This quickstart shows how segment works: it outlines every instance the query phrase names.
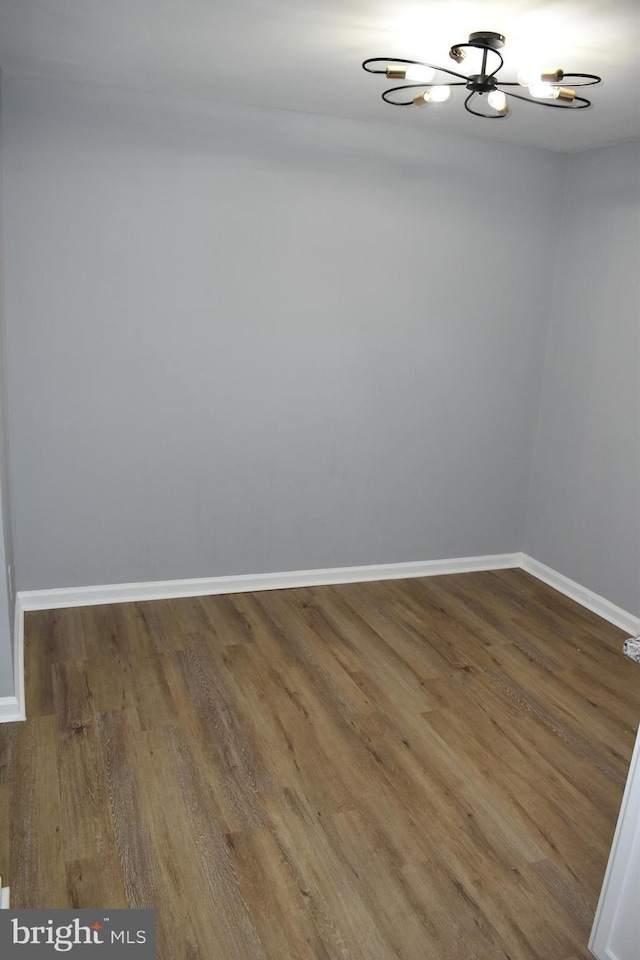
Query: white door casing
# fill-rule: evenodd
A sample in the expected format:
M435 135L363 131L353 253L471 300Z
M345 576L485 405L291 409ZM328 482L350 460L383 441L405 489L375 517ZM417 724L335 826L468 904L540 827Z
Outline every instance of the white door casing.
M622 803L588 948L598 960L639 960L640 956L640 732L638 732Z

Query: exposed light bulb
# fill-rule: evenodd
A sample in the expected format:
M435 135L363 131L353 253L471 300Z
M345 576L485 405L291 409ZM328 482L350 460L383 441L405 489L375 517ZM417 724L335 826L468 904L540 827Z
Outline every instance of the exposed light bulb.
M430 82L435 75L435 69L430 67L416 64L408 67L405 72L406 79L416 82Z
M518 71L517 78L520 85L528 87L533 84L541 82L542 73L541 69L534 67L527 66L522 68Z
M430 95L430 100L433 102L445 102L451 97L451 88L447 85L442 85L440 86L431 87L429 91Z
M504 92L500 90L493 90L488 95L488 102L490 106L500 113L506 113L508 109L506 96Z
M542 69L538 67L525 66L518 71L518 81L521 85L526 86L542 82L553 83L560 82L564 76L564 71L560 68L553 69L547 68Z
M528 89L531 96L540 99L558 99L565 102L573 102L576 96L575 91L564 87L560 87L546 82L540 82L529 85Z
M443 102L449 99L451 92L449 85L442 85L444 86L431 87L426 90L414 98L413 101L414 105L421 106L433 102Z
M557 99L558 95L559 89L546 82L537 82L529 84L528 89L531 96L540 99Z

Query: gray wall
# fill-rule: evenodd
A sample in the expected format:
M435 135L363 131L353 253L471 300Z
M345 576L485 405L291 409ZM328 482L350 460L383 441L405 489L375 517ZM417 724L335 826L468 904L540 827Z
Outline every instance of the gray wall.
M7 312L9 324L12 460L18 588L23 589L429 559L519 550L521 546L550 301L547 279L553 272L566 157L548 152L357 121L257 110L10 77L5 82L5 187Z
M0 501L1 505L0 514L0 697L12 696L14 692L12 648L12 639L14 618L13 559L8 464L8 445L6 421L6 388L5 335L3 226L2 196L0 191ZM2 182L2 136L0 131L0 186ZM2 76L0 72L0 118L2 114Z
M634 140L570 157L556 286L531 487L525 547L526 552L634 614L640 616L640 141Z

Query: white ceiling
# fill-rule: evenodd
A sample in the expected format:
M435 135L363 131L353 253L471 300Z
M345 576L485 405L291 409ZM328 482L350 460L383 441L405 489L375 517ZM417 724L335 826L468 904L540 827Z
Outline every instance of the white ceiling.
M571 152L640 134L640 0L486 0L386 0L157 0L0 0L0 65L4 73L33 73L41 76L110 85L367 120L378 120ZM386 80L363 73L360 61L370 56L402 56L455 66L448 58L448 48L476 30L496 30L506 35L504 79L514 79L519 64L526 61L603 75L603 84L591 88L593 108L569 114L517 102L508 119L490 122L470 116L463 110L461 89L451 102L419 109L389 107L379 99Z

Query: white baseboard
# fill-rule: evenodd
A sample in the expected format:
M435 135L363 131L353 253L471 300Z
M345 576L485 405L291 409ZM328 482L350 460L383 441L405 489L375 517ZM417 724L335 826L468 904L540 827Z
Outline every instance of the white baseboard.
M25 720L25 716L20 706L18 698L14 697L4 697L0 698L0 723L6 723Z
M524 570L580 604L631 635L635 636L640 630L640 618L617 606L605 598L595 593L560 573L523 553L520 566Z
M554 570L522 553L505 554L427 561L219 577L117 584L18 592L16 599L16 612L14 646L15 698L0 698L0 722L25 719L24 672L24 611L200 596L361 582L367 582L514 568L522 569L629 633L640 633L640 619Z
M507 554L428 561L347 567L182 580L145 582L35 591L20 591L19 596L23 611L150 600L237 593L279 589L430 576L485 570L513 568L519 566L521 554Z
M628 960L638 956L637 945L640 934L637 899L638 880L640 876L640 820L638 814L640 807L640 735L637 735L622 802L588 946L591 952L597 960L618 960L618 949L622 947L621 960Z

